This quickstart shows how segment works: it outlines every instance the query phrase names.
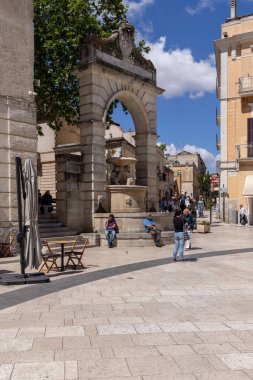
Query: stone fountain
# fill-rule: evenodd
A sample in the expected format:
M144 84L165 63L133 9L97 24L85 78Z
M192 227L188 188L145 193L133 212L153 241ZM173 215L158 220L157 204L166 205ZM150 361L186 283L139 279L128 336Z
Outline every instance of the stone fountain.
M135 185L135 167L136 159L129 157L112 157L107 159L108 167L107 179L108 183L107 189L108 207L111 212L128 213L146 212L147 193L147 187Z

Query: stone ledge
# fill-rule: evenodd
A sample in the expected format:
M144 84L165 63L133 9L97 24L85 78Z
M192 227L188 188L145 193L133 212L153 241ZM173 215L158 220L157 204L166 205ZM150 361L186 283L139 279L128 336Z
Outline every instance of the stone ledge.
M114 245L118 247L141 247L154 246L153 240L150 234L145 232L138 232L134 233L121 233L117 234ZM88 238L88 246L100 246L104 247L107 246L107 241L103 233L83 233L81 237ZM174 231L162 231L162 241L164 245L172 244L174 237Z

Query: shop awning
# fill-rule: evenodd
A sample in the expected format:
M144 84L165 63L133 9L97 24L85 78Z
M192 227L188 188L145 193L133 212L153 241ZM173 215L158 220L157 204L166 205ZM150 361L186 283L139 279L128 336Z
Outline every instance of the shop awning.
M253 197L253 175L246 175L244 184L243 193L244 196L249 196Z

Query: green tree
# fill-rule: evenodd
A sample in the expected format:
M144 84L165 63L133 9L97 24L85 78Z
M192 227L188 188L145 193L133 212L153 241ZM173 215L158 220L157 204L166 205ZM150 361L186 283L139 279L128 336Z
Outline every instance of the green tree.
M73 124L78 122L79 116L79 80L73 75L72 70L77 66L79 58L79 50L80 44L86 41L89 36L100 36L105 37L109 35L112 31L116 29L119 23L126 16L126 8L122 0L34 0L35 49L35 87L37 107L37 123L46 122L54 129L59 129L62 125L61 120L65 119L68 124Z
M200 192L207 197L210 191L210 176L209 174L205 174L205 175L198 176L198 180L200 188Z

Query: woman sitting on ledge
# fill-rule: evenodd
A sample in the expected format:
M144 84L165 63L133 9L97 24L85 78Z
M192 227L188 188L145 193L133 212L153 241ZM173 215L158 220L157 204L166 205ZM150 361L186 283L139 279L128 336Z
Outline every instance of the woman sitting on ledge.
M108 246L109 248L113 248L113 242L115 238L116 234L117 224L113 214L110 214L107 221L106 220L105 227L105 235L108 242Z

